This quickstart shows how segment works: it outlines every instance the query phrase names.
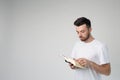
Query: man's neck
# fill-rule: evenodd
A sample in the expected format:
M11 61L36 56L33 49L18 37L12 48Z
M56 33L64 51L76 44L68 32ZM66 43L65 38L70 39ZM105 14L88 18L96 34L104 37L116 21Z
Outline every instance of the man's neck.
M94 39L92 35L90 35L90 37L85 41L83 42L88 43L89 43L93 41Z

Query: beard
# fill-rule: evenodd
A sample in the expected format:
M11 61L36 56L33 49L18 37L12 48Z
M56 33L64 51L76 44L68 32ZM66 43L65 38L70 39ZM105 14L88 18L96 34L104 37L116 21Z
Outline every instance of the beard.
M82 37L82 36L79 37L81 41L87 41L89 39L90 35L90 32L86 37Z

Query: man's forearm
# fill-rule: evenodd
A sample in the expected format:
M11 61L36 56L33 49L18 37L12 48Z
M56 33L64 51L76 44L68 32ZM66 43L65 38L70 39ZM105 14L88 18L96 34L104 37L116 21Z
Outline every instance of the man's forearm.
M110 75L111 72L110 63L101 65L99 65L95 63L90 61L90 67L94 69L96 72L106 75Z

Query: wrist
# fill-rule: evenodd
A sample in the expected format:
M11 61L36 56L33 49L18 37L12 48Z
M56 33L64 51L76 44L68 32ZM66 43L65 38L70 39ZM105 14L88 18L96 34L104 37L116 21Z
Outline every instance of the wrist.
M91 61L89 61L89 67L93 68L93 62Z

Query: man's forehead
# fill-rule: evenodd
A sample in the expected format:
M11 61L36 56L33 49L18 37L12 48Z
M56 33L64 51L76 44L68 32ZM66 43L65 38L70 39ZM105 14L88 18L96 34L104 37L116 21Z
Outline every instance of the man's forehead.
M86 24L82 24L84 25L77 26L76 29L78 30L87 29L87 28Z

